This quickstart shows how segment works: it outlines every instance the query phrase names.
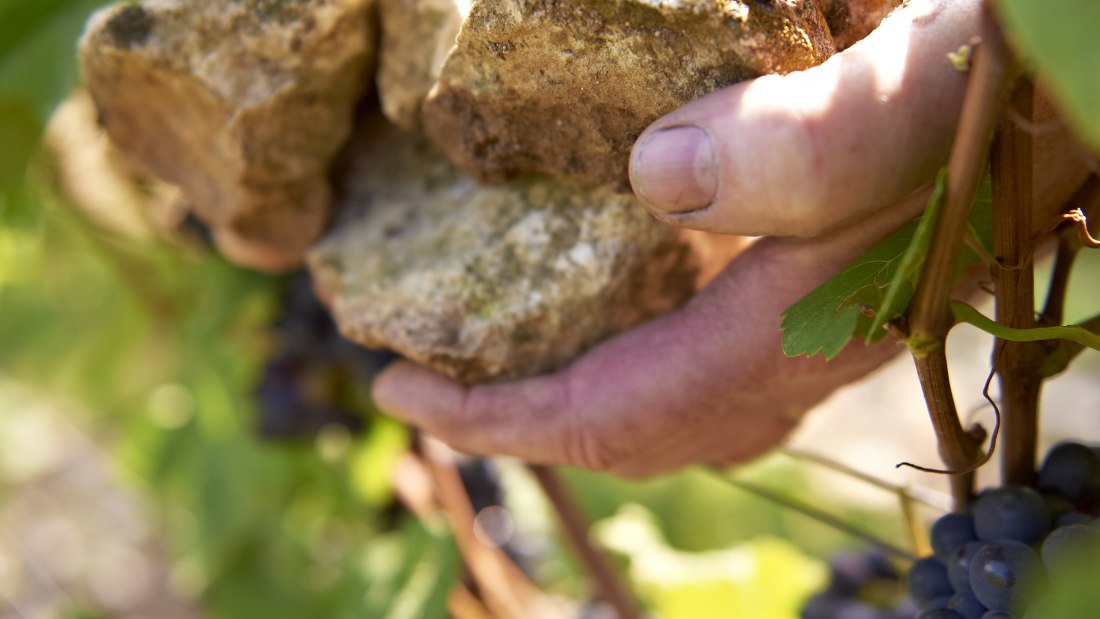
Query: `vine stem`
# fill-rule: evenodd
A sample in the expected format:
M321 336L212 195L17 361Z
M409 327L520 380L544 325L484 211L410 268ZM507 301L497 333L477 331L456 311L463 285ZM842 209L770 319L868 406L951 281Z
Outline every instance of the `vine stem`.
M905 497L906 501L913 503L918 503L931 508L945 511L950 509L948 496L940 492L915 486L902 486L871 475L823 455L790 447L781 447L779 452L790 458L814 464L842 475L851 477L890 493Z
M913 562L919 558L916 553L879 538L850 524L844 519L812 506L781 495L762 485L746 480L732 477L715 468L702 466L702 470L707 471L718 479L729 485L795 512L799 513L820 523L862 540L869 542L883 551L905 561Z
M568 488L552 468L541 465L527 464L528 469L537 481L556 512L567 539L586 572L597 584L602 598L615 609L620 619L639 619L642 615L631 591L619 577L605 554L593 545L589 533L588 521L573 499Z
M424 464L431 478L435 497L443 511L456 543L487 607L495 617L502 619L559 619L553 605L533 583L497 548L483 544L474 535L475 514L456 466L454 452L444 444L418 433L418 447Z
M1031 241L1033 204L1032 165L1034 142L1032 135L1005 120L998 127L991 154L993 213L993 249L996 260L992 268L995 293L997 323L1011 328L1027 329L1036 327L1034 287L1033 248ZM1001 455L1002 482L1007 484L1030 485L1034 482L1038 435L1038 408L1043 378L1040 370L1049 344L1042 342L1015 342L997 338L994 343L994 366L1000 383L1003 437ZM1034 86L1030 80L1020 79L1011 96L1011 108L1029 121L1034 121Z
M991 138L1012 78L1012 57L987 1L982 6L980 21L981 44L977 48L950 157L944 202L922 275L916 289L907 319L909 327L909 343L943 461L949 469L962 470L972 464L978 452L978 440L963 430L950 386L945 349L946 336L953 322L948 303L954 280L955 267L967 227L966 222L985 168ZM964 509L972 495L973 477L972 473L951 476L951 487L956 509Z

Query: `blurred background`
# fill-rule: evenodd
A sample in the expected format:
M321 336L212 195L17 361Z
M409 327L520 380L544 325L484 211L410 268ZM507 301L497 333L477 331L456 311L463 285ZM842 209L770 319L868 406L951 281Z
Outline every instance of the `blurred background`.
M438 517L413 515L402 489L415 484L406 465L411 432L372 408L368 384L387 356L342 342L312 297L306 276L268 277L232 266L208 249L203 230L179 208L171 188L135 176L109 149L79 88L73 46L96 0L0 0L0 617L57 618L446 617L455 585L467 579L450 535ZM773 619L795 618L811 594L824 588L839 552L871 553L870 536L912 550L905 505L922 526L947 507L940 478L893 468L902 459L935 466L937 459L920 392L908 358L900 358L875 375L840 392L809 416L786 452L769 456L728 478L698 469L641 483L578 471L563 472L581 505L648 608L668 619L752 616ZM555 532L553 514L523 467L508 461L468 460L459 468L481 515L482 543L503 547L568 616L607 617L608 610L590 603L591 587ZM1086 351L1071 370L1047 384L1043 445L1071 436L1100 443L1100 355ZM990 425L981 390L988 371L990 339L961 327L949 342L960 409ZM1085 254L1072 281L1067 320L1085 318L1100 304L1100 255ZM868 534L852 535L744 488L743 481L798 500ZM845 466L885 482L876 486L840 469ZM833 465L797 455L804 452L826 456Z

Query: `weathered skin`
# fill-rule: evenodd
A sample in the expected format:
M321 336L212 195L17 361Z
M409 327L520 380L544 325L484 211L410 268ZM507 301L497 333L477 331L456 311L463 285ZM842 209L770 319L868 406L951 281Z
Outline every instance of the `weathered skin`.
M576 0L568 2L525 0L477 0L472 5L437 83L422 108L423 122L430 137L460 168L482 180L499 181L525 171L539 171L628 188L626 165L632 142L649 123L689 101L728 84L766 73L784 73L817 65L835 52L829 30L815 0L716 2L706 0Z
M330 193L326 175L329 162L351 133L354 106L365 85L371 54L368 0L333 0L323 4L294 0L276 3L259 0L151 0L141 5L112 5L93 16L79 45L84 79L98 109L99 120L121 152L150 175L179 186L197 215L210 225L223 250L247 265L270 268L292 267L321 233L328 216Z
M545 177L522 178L501 186L481 187L457 171L419 135L370 126L363 132L374 137L355 152L342 202L344 211L335 229L310 253L309 262L320 298L327 300L344 336L368 346L390 348L467 383L528 375L559 367L600 340L684 303L693 291L693 272L686 247L677 242L674 230L654 221L632 197Z

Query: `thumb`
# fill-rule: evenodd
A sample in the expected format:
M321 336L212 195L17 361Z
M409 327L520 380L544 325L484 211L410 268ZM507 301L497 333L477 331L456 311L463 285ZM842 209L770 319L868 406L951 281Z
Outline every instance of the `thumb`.
M684 227L731 234L815 236L849 219L893 203L923 184L947 158L967 78L948 61L946 54L969 42L976 30L980 0L914 0L887 18L865 39L815 68L782 76L769 75L717 91L688 104L652 124L638 139L631 155L630 176L635 192L658 219Z

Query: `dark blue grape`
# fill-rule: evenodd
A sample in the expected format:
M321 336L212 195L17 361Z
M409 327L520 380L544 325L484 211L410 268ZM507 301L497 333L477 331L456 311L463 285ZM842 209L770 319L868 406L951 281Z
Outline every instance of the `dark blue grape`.
M983 619L1012 619L1011 615L1004 611L994 610L990 610L980 617Z
M957 613L948 609L935 609L924 611L917 616L916 619L964 619Z
M458 463L458 471L462 482L475 513L479 512L487 507L503 505L504 501L503 490L498 469L491 459L472 457Z
M983 544L979 542L968 542L954 552L947 566L948 578L954 592L970 592L970 564L974 556Z
M831 615L829 619L879 619L879 611L873 607L865 603L852 599L846 600L835 608L835 614Z
M1043 573L1041 561L1037 553L1027 544L1011 540L1003 540L983 545L974 556L970 564L970 584L976 598L989 609L994 610L1010 611L1018 599L1037 584Z
M1056 519L1067 513L1074 511L1076 507L1075 503L1067 498L1059 495L1051 494L1043 494L1043 497L1047 504L1053 520Z
M1095 519L1092 515L1079 511L1070 511L1059 516L1055 522L1055 531L1056 529L1072 525L1082 525L1091 526Z
M1042 490L1063 496L1075 502L1085 498L1096 488L1097 481L1100 477L1100 460L1090 447L1074 442L1062 442L1051 448L1044 459L1038 473L1037 485Z
M1006 486L983 493L976 502L973 508L975 528L979 540L989 542L1007 540L1013 540L1028 544L1038 542L1049 531L1052 519L1049 508L1041 495L1033 489L1020 486Z
M933 557L926 557L915 562L910 569L907 580L907 588L910 596L920 609L929 609L933 600L954 594L947 576L947 571L943 564Z
M1043 562L1051 576L1056 579L1072 576L1075 571L1084 567L1088 560L1100 556L1100 528L1081 524L1075 524L1055 529L1043 542L1041 552Z
M836 616L839 607L845 598L835 597L827 593L824 593L813 596L802 609L800 615L802 619L831 619Z
M907 598L905 598L893 611L886 613L885 619L913 619L920 611L913 601Z
M950 513L938 519L933 525L931 531L931 543L934 554L940 561L946 564L950 559L954 551L968 542L977 541L977 535L974 528L974 518L970 514Z
M838 597L855 597L863 585L875 577L876 567L865 553L840 553L830 559L830 573L831 579L827 592L831 593Z
M830 560L830 582L826 590L810 599L801 611L801 619L913 619L917 611L903 594L903 585L899 571L882 553L840 553Z
M954 611L965 619L980 619L987 609L971 592L964 592L960 593L956 593L951 599L948 605L949 609Z

